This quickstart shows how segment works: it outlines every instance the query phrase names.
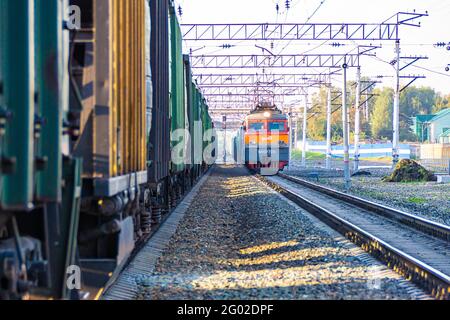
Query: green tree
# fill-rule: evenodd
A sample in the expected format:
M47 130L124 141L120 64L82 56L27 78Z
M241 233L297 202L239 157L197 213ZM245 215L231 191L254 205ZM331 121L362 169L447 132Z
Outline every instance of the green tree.
M418 88L413 86L407 88L401 93L400 98L400 113L404 116L409 117L413 117L419 114L428 114L432 113L436 98L436 92L432 89L428 87L422 87Z
M308 138L314 140L322 141L326 139L326 113L327 93L326 89L321 89L318 93L314 94L312 100L312 106L309 111L308 118L307 128L308 132Z
M404 90L400 96L400 140L415 141L418 139L412 129L412 118L419 114L429 114L436 113L442 110L450 107L450 94L444 95L437 93L434 89L427 87L417 87L411 86ZM385 87L386 88L370 88L369 91L377 95L368 102L370 113L368 122L364 115L364 107L361 108L361 138L392 139L393 99L393 89ZM312 101L313 107L309 110L308 123L308 138L315 140L326 140L326 118L327 90L324 88L313 96ZM341 97L333 100L332 131L332 139L334 143L342 143L342 111L340 107L342 101ZM349 82L348 86L349 92L348 100L350 113L350 132L354 133L355 95L355 88L354 83ZM342 88L333 88L334 96L340 92ZM302 128L302 121L300 121L299 128ZM362 95L362 101L366 97ZM351 142L353 141L351 133ZM301 137L301 130L299 134Z
M450 94L448 94L445 96L439 93L436 95L435 102L433 108L433 113L437 113L445 109L450 108Z
M393 90L390 88L385 88L381 89L375 89L374 93L378 95L375 101L371 115L371 129L373 138L391 138L392 134L392 126L393 94Z
M417 141L418 139L412 128L413 123L412 118L420 114L432 114L438 96L434 89L427 87L418 87L410 86L401 93L400 98L400 140L407 141Z
M327 89L323 88L317 93L312 96L312 107L309 111L308 126L308 138L321 141L326 140L326 125ZM332 141L336 143L342 143L342 111L340 106L343 100L339 97L334 99L332 107L333 112L332 115L331 127L332 133ZM341 92L341 88L333 87L332 90L333 94L332 95L333 98ZM351 117L350 121L354 123L354 112L351 112ZM351 85L349 82L349 89ZM349 99L351 96L349 93ZM353 124L351 126L353 129ZM350 100L349 105L350 106Z

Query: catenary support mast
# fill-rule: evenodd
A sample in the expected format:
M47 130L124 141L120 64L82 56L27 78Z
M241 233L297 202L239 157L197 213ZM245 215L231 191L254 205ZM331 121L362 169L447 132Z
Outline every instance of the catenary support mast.
M400 42L401 41L397 40L395 45L396 59L396 65L395 67L396 71L394 93L393 119L393 153L392 155L393 167L395 167L399 159L399 124L400 108L399 104L400 96Z
M355 172L359 170L360 142L360 127L361 123L360 116L360 105L361 83L361 68L359 67L357 68L356 77L356 87L355 110L355 120L354 143L354 170Z
M308 95L306 92L305 97L304 105L303 120L303 126L302 145L302 166L305 167L306 165L306 157L307 137L307 126L308 106Z
M347 70L348 66L344 63L342 70L343 75L342 94L342 117L343 125L344 159L344 171L345 187L348 191L351 187L350 166L349 147L349 124L348 117L347 94Z
M326 155L326 167L329 171L331 168L332 153L331 144L331 134L332 122L331 124L332 118L332 88L330 84L327 88L327 121L326 144L327 148Z

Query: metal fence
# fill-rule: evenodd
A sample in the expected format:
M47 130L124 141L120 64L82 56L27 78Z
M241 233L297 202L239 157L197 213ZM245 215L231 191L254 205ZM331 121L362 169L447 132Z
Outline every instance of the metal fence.
M370 168L374 168L387 169L391 168L391 164L384 161L380 161L372 160L374 161L366 160L360 160L359 165L360 169ZM306 168L326 168L326 160L311 160L307 159L306 162ZM344 160L337 158L331 158L331 169L344 169ZM294 167L302 167L302 160L293 160L292 163ZM354 160L350 158L350 167L352 171L354 167Z
M450 174L450 159L422 159L424 160L419 160L419 163L427 169L436 173L445 174Z
M450 174L450 159L426 159L422 160L417 161L428 170L432 171L438 174ZM360 169L371 168L389 169L391 167L391 163L380 162L374 161L366 161L362 160L360 163ZM326 160L306 160L306 168L326 168ZM342 160L332 159L331 162L331 169L343 169L344 164ZM294 167L301 167L301 160L294 160L293 163ZM350 160L350 167L352 171L354 166L353 160Z

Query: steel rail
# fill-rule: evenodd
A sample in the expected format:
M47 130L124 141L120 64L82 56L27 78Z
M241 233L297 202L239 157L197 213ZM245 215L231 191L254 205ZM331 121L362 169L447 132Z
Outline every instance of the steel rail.
M441 239L450 242L450 226L449 226L436 222L399 210L368 200L323 186L295 177L279 173L278 176L285 179L338 199L354 205L361 208L384 216L409 226L417 230Z
M135 263L138 256L145 248L148 243L157 235L159 231L165 228L167 222L173 215L176 210L183 207L183 204L186 198L188 198L193 194L195 195L206 180L210 176L211 170L211 166L194 183L184 194L182 194L176 205L170 208L167 213L162 214L160 222L153 225L149 234L135 244L135 248L130 255L121 265L116 268L103 288L96 288L99 289L96 297L89 297L85 300L105 300L105 297L109 295L118 296L122 296L122 299L130 299L134 294L133 290L136 286L135 282L132 284L128 281L124 281L129 285L127 288L121 287L115 288L116 284L123 279L124 275L128 268L132 268L133 263Z
M257 178L264 182L270 187L309 212L373 256L401 275L419 286L428 292L437 299L450 300L450 276L445 274L426 263L399 249L394 245L387 242L330 211L322 206L287 188L262 176L257 175ZM281 174L280 177L284 179L285 175ZM285 179L292 182L297 182L290 179Z

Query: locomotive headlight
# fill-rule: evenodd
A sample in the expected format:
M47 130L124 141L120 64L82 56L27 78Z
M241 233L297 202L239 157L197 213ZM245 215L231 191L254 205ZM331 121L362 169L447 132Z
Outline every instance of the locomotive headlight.
M264 112L264 117L269 118L271 116L270 112Z

